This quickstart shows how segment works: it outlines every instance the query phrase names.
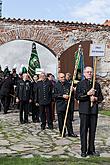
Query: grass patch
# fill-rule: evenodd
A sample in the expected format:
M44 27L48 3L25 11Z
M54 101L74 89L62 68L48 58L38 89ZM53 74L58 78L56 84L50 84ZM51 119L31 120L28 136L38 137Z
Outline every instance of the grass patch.
M94 165L106 165L110 164L110 158L95 158L97 157L91 158L85 158L79 159L71 157L72 158L64 159L64 158L62 159L58 157L51 158L49 159L43 158L39 156L38 157L30 158L25 158L13 157L15 158L4 157L0 158L0 164L3 165L81 165L79 164L84 165L89 165L87 164Z
M110 110L100 110L99 113L100 114L108 116L110 116Z

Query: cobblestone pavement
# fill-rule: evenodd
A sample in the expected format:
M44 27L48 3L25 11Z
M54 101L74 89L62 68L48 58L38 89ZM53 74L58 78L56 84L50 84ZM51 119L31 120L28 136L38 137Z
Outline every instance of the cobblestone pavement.
M43 157L49 158L53 156L59 156L63 158L67 157L72 156L80 158L80 137L76 138L66 136L65 138L61 138L59 135L59 131L58 129L57 122L58 121L54 122L54 129L52 130L46 129L42 131L41 131L40 127L40 123L33 123L31 119L31 116L29 116L29 123L27 124L22 124L22 126L19 122L19 114L17 110L10 110L8 114L4 115L3 112L0 112L0 156L6 156L6 155L10 156L31 157L36 156L34 155L39 155ZM96 150L100 151L101 157L110 157L110 117L99 115L97 131L96 136ZM75 134L76 132L79 136L79 121L78 112L75 112L74 117L73 126Z

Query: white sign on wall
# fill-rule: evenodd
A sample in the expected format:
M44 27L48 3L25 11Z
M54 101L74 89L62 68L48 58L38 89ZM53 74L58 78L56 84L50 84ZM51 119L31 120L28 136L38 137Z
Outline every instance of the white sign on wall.
M90 44L90 56L104 56L105 54L105 45L103 44Z

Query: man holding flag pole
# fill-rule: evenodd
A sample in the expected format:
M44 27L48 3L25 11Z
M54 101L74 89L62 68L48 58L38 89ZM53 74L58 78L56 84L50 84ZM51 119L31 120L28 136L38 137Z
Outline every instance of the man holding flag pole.
M32 82L31 85L32 83L32 94L33 96L32 101L29 106L30 106L30 107L32 114L32 120L34 123L39 122L39 105L40 104L36 105L35 100L36 86L37 86L38 76L36 73L36 69L38 68L42 68L41 67L38 55L36 48L36 45L33 41L32 46L32 50L31 55L29 60L28 69L28 74Z
M65 83L65 78L63 73L59 73L59 81L56 83L55 88L54 94L56 101L56 107L58 118L59 130L62 137L66 136L65 135L66 126L67 126L68 132L68 136L77 137L78 137L74 132L73 134L72 122L71 117L69 117L71 113L72 112L70 112L73 107L72 104L74 101L74 96L73 91L74 89L73 84L76 77L78 66L80 64L81 58L82 53L81 52L82 50L80 45L76 55L77 56L75 62L75 67L71 86L69 83L67 84L66 85L67 81ZM68 90L68 92L64 92L66 91Z
M84 80L80 81L77 86L76 89L76 98L79 102L79 107L80 125L80 131L81 149L81 155L82 157L86 157L87 155L92 156L100 156L99 152L96 152L95 147L95 134L97 125L98 113L98 104L103 101L103 96L101 90L100 84L99 83L95 81L96 75L96 65L97 57L95 57L94 68L94 75L92 67L88 66L84 68ZM101 47L95 45L96 48L91 50L93 50L93 52L99 53L98 52L102 53ZM87 142L87 138L88 140L88 145ZM87 137L88 135L88 139Z

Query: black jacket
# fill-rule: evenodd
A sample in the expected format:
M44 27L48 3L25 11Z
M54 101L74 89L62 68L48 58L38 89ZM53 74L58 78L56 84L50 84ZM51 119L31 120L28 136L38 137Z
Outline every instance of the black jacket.
M5 79L2 79L0 82L0 97L5 96L10 96L8 95L13 94L14 91L13 84L11 77L10 76Z
M68 94L69 96L70 86L70 82L69 84L66 80L63 85L59 80L55 85L54 90L54 95L56 102L56 108L57 112L66 111L68 100L65 100L63 97L64 94ZM73 110L71 109L73 109L74 99L74 93L72 93L70 104L69 109Z
M50 82L47 78L45 81L41 81L43 80L37 82L34 87L35 89L34 88L35 96L35 102L38 103L40 104L38 105L47 105L51 103L52 99L52 85L51 80Z
M31 100L35 103L36 102L35 99L36 90L37 82L33 81L32 84L32 99L34 100Z
M101 91L100 84L96 82L95 83L95 87L96 93L95 91L95 96L98 97L98 101L96 103L95 101L93 105L91 108L90 96L87 95L87 93L92 87L92 82L88 81L90 80L85 79L85 80L80 81L77 86L76 89L76 99L79 100L79 112L85 114L98 114L98 103L99 103L103 100L103 96Z
M29 101L29 99L32 99L32 85L30 81L29 80L23 81L25 80L19 80L17 85L16 92L16 98L17 96L19 100L22 101Z

